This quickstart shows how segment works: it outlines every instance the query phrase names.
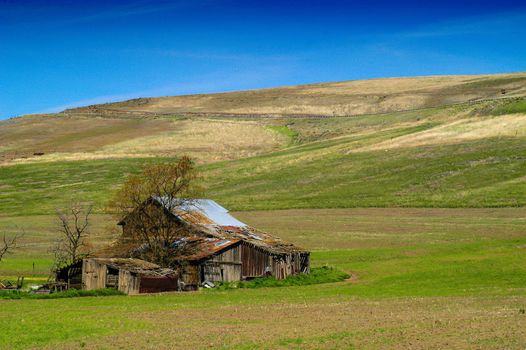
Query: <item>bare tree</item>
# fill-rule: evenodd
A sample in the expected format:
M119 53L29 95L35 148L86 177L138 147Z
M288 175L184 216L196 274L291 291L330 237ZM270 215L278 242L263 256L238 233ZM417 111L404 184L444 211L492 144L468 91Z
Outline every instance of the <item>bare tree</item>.
M2 244L0 244L0 262L1 262L4 256L10 253L19 246L18 242L23 235L24 234L15 234L13 237L9 238L4 234L3 237Z
M170 264L171 247L174 241L191 233L191 228L183 224L174 218L173 213L182 212L193 203L192 197L196 196L201 191L198 185L199 175L191 158L184 156L174 163L153 164L145 166L141 174L130 176L118 190L110 203L110 209L115 214L123 226L123 244L133 242L141 246L139 253L141 258L166 266Z
M72 203L67 209L57 209L57 216L59 227L60 237L56 242L53 251L55 262L55 268L59 268L65 265L78 261L90 253L89 234L90 216L93 209L93 205L84 205L80 203Z

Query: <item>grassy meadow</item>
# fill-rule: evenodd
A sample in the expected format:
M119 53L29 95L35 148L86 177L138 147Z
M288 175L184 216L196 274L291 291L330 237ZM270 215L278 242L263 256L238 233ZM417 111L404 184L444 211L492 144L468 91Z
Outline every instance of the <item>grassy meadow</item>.
M30 116L0 122L0 233L24 233L20 248L0 262L0 279L24 276L28 285L46 282L52 261L50 248L57 237L55 210L75 200L91 202L96 206L91 225L93 249L104 246L119 235L114 218L104 210L110 195L128 174L138 172L145 163L173 160L185 153L194 157L203 176L204 195L229 208L242 221L311 250L312 267L330 266L351 276L345 281L312 285L230 289L154 295L88 297L45 300L0 300L0 349L126 349L130 348L307 349L524 349L526 345L526 114L524 73L511 76L473 76L390 79L320 84L237 93L144 99L78 109L51 116Z

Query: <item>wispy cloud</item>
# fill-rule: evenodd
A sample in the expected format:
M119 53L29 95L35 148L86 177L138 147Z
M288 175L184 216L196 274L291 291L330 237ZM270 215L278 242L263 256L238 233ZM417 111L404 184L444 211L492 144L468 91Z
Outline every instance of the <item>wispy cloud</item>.
M113 19L126 17L143 15L153 13L179 9L191 7L198 5L202 5L208 2L210 0L182 1L136 1L125 3L124 5L116 6L107 10L94 13L89 15L78 17L72 20L76 22L86 22L107 19Z
M118 3L110 1L105 4L85 2L80 2L73 5L69 2L65 2L56 1L52 3L45 1L36 1L28 3L20 2L21 3L14 2L0 6L0 18L4 25L17 26L15 27L23 26L45 23L54 26L58 26L76 24L82 24L100 21L106 21L129 17L146 15L155 13L195 7L205 5L212 0L194 0L190 1L184 0L177 1L163 0L151 1L141 0L125 1ZM28 16L30 12L35 16ZM12 20L14 17L16 21Z
M413 39L419 39L465 35L499 35L508 32L513 32L519 30L524 30L524 25L526 22L526 12L518 13L499 13L488 15L464 18L453 21L440 22L418 28L412 31L403 32L396 35L400 38Z

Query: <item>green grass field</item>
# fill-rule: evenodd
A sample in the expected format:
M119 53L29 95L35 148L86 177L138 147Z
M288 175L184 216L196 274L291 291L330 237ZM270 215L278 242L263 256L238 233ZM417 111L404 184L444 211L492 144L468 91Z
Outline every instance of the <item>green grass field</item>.
M455 145L386 151L376 151L346 154L355 140L324 141L262 156L225 163L215 163L203 167L208 196L235 210L258 209L372 207L516 207L526 205L526 159L520 154L526 154L526 138L495 138ZM3 215L33 215L53 213L55 209L74 199L95 202L101 211L112 192L129 172L140 170L140 165L152 160L126 159L25 164L0 168L3 190L0 194L0 210Z
M353 209L291 210L234 213L240 219L311 249L313 266L333 266L352 275L349 281L306 286L197 292L131 297L93 297L53 300L0 300L0 342L6 349L39 348L103 348L150 347L171 348L179 345L196 348L329 348L404 348L411 344L418 348L458 347L463 348L519 348L526 343L525 333L520 331L526 324L526 316L519 311L526 306L526 212L524 208L468 209L372 209ZM20 273L29 272L32 266L25 255L40 248L28 246L21 253L10 256L4 263ZM29 217L10 218L11 224L26 224L42 228L45 217ZM103 227L109 216L96 216L98 227ZM204 326L208 331L205 336L198 336ZM419 338L424 332L431 337ZM469 326L463 332L457 328ZM53 220L49 217L49 231Z

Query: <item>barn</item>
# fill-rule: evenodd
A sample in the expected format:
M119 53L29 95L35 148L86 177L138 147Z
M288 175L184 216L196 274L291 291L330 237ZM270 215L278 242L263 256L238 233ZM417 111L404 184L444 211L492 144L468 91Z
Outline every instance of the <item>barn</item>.
M191 235L207 239L216 240L214 244L220 241L236 242L235 247L225 246L233 251L239 250L241 273L233 275L236 280L243 279L248 279L265 275L271 275L279 279L292 275L310 272L310 253L306 250L284 241L277 237L249 226L230 215L227 209L210 199L193 199L185 200L177 199L179 205L167 205L169 199L157 197L151 197L143 205L151 205L154 210L162 211L170 220L188 228ZM221 255L209 249L210 245L204 241L198 247L202 255L194 256L187 256L188 266L194 266L195 271L189 275L200 277L195 280L190 280L188 275L186 281L194 283L202 282L206 279L200 271L207 271L203 264L206 260L208 265L216 264ZM127 217L119 222L122 227L124 237L133 237L134 233L126 222L134 220ZM223 268L216 268L215 271L227 271L226 264L223 264ZM174 257L179 263L183 261L184 256ZM220 281L217 276L213 280ZM170 210L166 208L177 208ZM228 280L233 280L230 276Z
M180 205L168 207L177 209L167 211L166 199L151 197L142 205L148 205L148 209L167 216L169 223L185 234L172 243L172 269L164 268L150 262L134 258L143 245L137 244L136 236L128 222L136 222L137 218L130 218L135 212L130 213L118 223L122 228L122 239L115 244L99 251L96 255L76 262L56 272L56 281L66 283L68 287L89 290L104 288L115 288L127 294L148 293L181 290L196 290L206 282L229 282L250 279L263 276L273 276L280 280L292 275L310 272L310 252L275 236L249 226L230 215L227 209L210 199L177 200Z

